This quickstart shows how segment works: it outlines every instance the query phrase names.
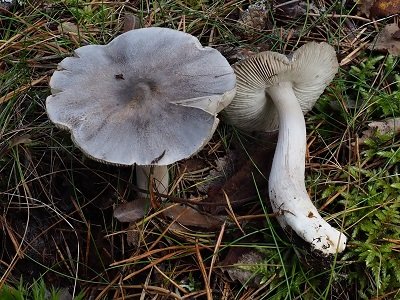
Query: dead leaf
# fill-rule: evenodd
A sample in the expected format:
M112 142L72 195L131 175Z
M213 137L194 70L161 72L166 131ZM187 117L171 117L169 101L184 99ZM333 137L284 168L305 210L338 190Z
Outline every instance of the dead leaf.
M370 17L370 11L374 4L375 0L360 0L359 2L358 0L359 8L360 12L368 17Z
M359 1L358 1L360 12L368 17L384 17L400 13L400 0L361 0Z
M134 29L138 29L142 27L141 25L141 21L139 17L131 13L126 13L124 14L123 27L123 32L126 32Z
M371 17L384 17L400 13L400 0L375 0L373 5L370 10L370 13Z
M9 148L12 148L18 145L23 144L28 144L32 142L33 141L29 138L32 137L28 134L24 134L26 135L17 136L12 138L9 143Z
M377 50L386 51L391 54L395 56L399 56L400 54L400 40L394 37L400 33L398 33L400 29L397 24L393 23L385 26L378 34L375 38L372 44L370 44L368 48L371 50Z
M233 175L237 161L238 157L235 151L229 150L226 155L222 157L218 157L214 162L215 168L210 171L209 175L204 178L204 181L197 185L198 191L205 193L211 188L216 187L220 187L225 183L226 179Z
M268 175L273 156L273 149L264 149L260 147L260 148L254 150L254 153L250 153L251 160L246 156L238 157L234 172L232 172L225 182L221 185L214 185L209 188L207 192L208 197L206 201L215 203L215 206L208 207L209 212L216 214L224 211L227 203L225 193L228 197L233 208L239 207L252 199L256 198L260 194L264 196L267 188L266 183L267 173Z
M77 25L71 22L64 22L57 26L59 32L67 34L73 33L72 34L78 35L80 31Z
M183 173L188 173L195 172L199 170L207 168L207 163L203 160L197 157L190 157L189 159L183 160L179 162L179 167L185 172Z
M392 118L394 119L390 119L382 121L375 121L368 124L369 129L363 131L363 135L360 137L358 141L359 145L360 145L364 144L366 139L374 137L377 134L383 135L386 134L395 134L393 135L400 133L400 118Z
M223 265L223 269L227 272L231 280L235 281L236 280L240 282L244 287L251 286L259 286L261 280L261 276L254 276L255 272L252 269L258 264L264 263L261 254L251 249L234 247L230 249L225 259L220 263Z
M281 0L278 0L274 1L276 12L283 15L288 16L286 17L297 18L303 16L307 13L307 11L315 10L316 8L313 2L311 1L293 1Z
M217 217L205 215L190 206L171 204L167 204L166 207L169 208L165 210L163 215L177 221L179 223L186 226L192 226L204 228L209 229L218 228L223 224L223 220Z
M400 40L400 30L398 30L392 34L392 38L398 40Z
M148 199L144 198L140 198L133 201L124 203L115 208L113 214L116 219L121 222L134 222L144 217L150 204Z
M239 61L247 58L257 53L252 50L247 48L236 48L232 55L229 56L229 60L232 61Z
M73 299L73 297L70 293L68 289L69 288L62 288L57 292L58 296L59 294L58 299L63 300L69 300Z

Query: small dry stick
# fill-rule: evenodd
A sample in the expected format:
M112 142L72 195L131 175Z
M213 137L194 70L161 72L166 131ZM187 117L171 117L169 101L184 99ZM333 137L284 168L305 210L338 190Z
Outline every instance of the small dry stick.
M208 286L210 286L211 282L211 277L213 269L217 256L222 240L223 235L224 235L226 225L225 221L222 226L215 245L214 251L211 262L208 277Z
M200 270L202 274L204 280L206 292L207 292L207 300L213 300L212 293L209 283L208 283L206 270L204 265L202 256L201 255L198 242L196 241L195 247L196 251L196 254Z

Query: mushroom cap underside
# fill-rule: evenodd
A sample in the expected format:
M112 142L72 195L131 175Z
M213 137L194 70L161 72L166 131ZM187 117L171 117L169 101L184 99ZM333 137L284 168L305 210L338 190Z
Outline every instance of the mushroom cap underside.
M50 80L52 95L46 99L46 108L50 119L57 125L71 131L72 138L78 147L87 155L95 159L121 165L131 165L135 163L142 165L165 165L190 156L196 152L209 141L218 123L216 116L232 99L235 92L235 74L227 61L217 50L207 47L203 48L196 38L188 34L171 29L154 27L134 30L122 34L106 45L88 45L75 50L75 56L66 58L62 61Z
M273 131L278 129L279 119L278 112L273 102L268 94L268 88L281 82L290 82L304 114L313 108L315 103L323 92L326 87L332 80L337 72L339 67L334 48L325 42L319 43L311 42L304 45L297 50L289 57L275 52L268 51L257 54L239 62L233 66L237 77L237 88L235 96L230 105L223 111L230 123L243 130L252 131Z

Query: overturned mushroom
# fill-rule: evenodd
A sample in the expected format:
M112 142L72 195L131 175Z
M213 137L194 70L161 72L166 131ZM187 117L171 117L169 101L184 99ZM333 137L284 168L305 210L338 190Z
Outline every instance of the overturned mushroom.
M310 110L326 87L332 80L338 69L338 63L334 49L326 43L309 43L296 50L291 57L272 52L264 52L233 65L237 76L237 93L234 99L225 111L226 115L231 123L244 130L251 131L257 130L268 131L279 129L279 134L271 171L269 178L269 194L273 209L279 215L278 220L283 227L289 226L302 238L311 244L313 248L322 251L325 255L343 251L346 244L346 237L340 232L327 223L320 215L308 196L304 183L306 140L306 128L303 114Z
M119 165L138 165L155 166L155 180L161 193L168 190L168 174L167 165L190 156L200 150L210 139L219 122L216 116L232 99L235 92L235 74L227 61L217 50L207 47L203 48L196 38L188 34L171 29L154 27L129 31L117 37L106 45L89 45L76 49L73 56L63 59L49 82L53 93L46 99L46 107L49 118L57 125L71 131L73 141L85 154L97 160ZM150 167L137 168L138 187L147 189Z

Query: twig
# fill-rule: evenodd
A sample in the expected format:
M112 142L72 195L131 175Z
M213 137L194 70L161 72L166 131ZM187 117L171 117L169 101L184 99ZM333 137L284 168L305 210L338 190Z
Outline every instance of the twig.
M184 288L178 284L164 273L162 270L155 265L154 267L156 271L157 271L167 280L178 289L183 293L186 294L188 294L188 291Z
M211 262L208 277L208 284L210 287L211 281L211 277L213 269L217 256L222 240L223 235L224 235L226 224L227 223L223 223L223 224L221 227L220 234L219 232L218 238L215 244L214 251Z
M239 223L237 219L230 203L229 198L225 191L223 189L222 191L223 193L227 203L228 208L228 212L231 217L239 229L243 234L245 234L244 230L242 228Z
M213 300L212 293L209 282L208 282L206 270L204 265L202 256L201 255L198 242L196 240L196 242L195 246L197 259L199 266L201 272L204 280L206 292L207 292L207 300Z
M362 17L350 15L332 14L322 14L312 13L308 13L309 16L323 17L336 18L344 18L355 19L363 21L369 22L372 20Z
M95 300L99 300L104 298L102 297L105 296L109 289L117 282L120 277L121 277L123 276L115 277L104 289L103 287L100 293L95 299Z
M182 299L180 296L173 292L161 287L146 285L148 286L138 285L124 285L123 288L128 289L141 289L146 291L150 293L157 293L162 294L168 297L168 299L172 298L177 300L181 300ZM119 300L128 299L125 297L121 298L118 298L114 300Z

